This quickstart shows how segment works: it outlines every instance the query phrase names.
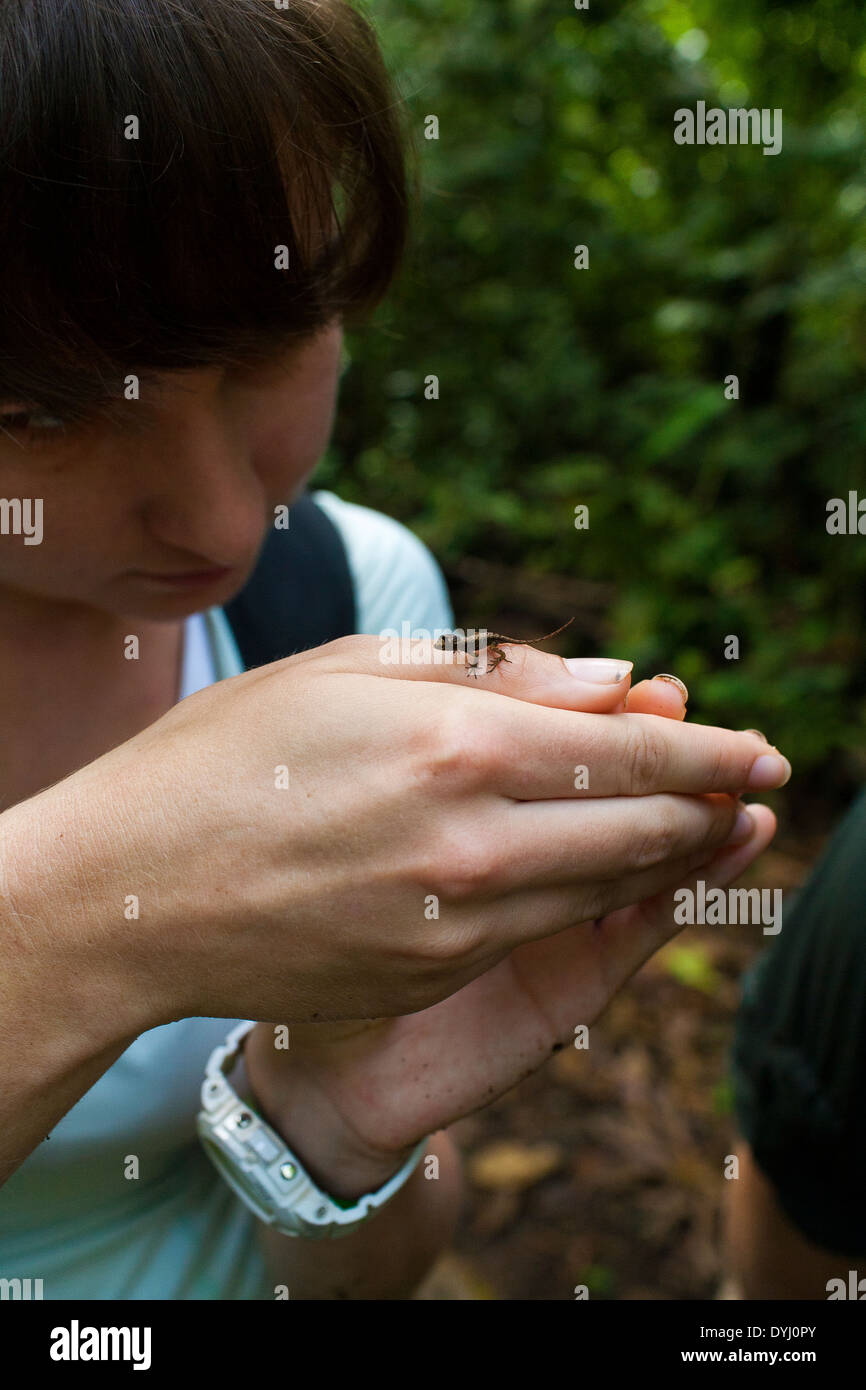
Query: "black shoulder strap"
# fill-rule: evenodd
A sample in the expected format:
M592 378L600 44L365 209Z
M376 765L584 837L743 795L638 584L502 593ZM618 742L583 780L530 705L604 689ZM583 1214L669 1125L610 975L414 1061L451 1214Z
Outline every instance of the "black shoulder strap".
M271 528L256 567L244 588L224 608L246 669L263 665L355 632L356 620L354 586L344 545L337 527L307 493L288 510L289 526L284 529Z

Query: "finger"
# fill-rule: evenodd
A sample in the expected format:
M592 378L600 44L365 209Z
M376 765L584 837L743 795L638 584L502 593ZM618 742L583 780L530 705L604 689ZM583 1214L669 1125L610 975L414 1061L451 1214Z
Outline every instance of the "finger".
M705 876L708 883L723 887L737 879L774 838L777 830L777 819L770 807L753 803L745 807L755 824L755 832L749 840L737 845L727 845L718 850L706 868Z
M744 844L722 848L704 866L671 889L667 887L659 893L609 915L602 924L608 968L620 986L653 952L683 929L682 924L675 921L674 912L677 904L674 894L684 886L695 892L699 879L705 883L707 890L715 887L724 888L735 881L772 841L777 829L777 818L767 806L751 804L747 809L755 827L752 837Z
M511 960L519 967L522 981L534 999L542 1002L552 1033L564 1041L577 1022L591 1023L612 996L659 947L683 929L673 918L677 903L674 894L684 886L695 890L699 878L709 887L727 887L764 851L776 832L776 819L768 807L751 805L748 809L754 823L754 834L746 844L719 852L709 863L692 867L649 899L611 912L600 921L581 923L545 940L537 940L512 952ZM592 952L587 951L588 932L592 943Z
M331 668L401 679L451 683L473 692L493 692L535 704L596 713L611 713L622 707L628 693L632 667L631 661L603 658L564 658L530 648L503 644L507 659L485 675L483 653L476 673L464 653L439 650L433 646L438 632L423 638L405 641L389 637L353 636L290 659L296 661L315 658L328 661Z
M553 1052L573 1042L577 1027L594 1023L616 991L658 945L658 921L642 925L637 907L605 916L602 922L580 921L550 935L549 924L562 909L559 904L550 909L549 894L533 903L529 900L517 906L533 923L518 930L527 941L449 997L421 1013L429 1056L436 1062L425 1075L425 1101L431 1106L430 1124L450 1123L496 1098L540 1066ZM775 818L762 807L750 807L755 822L753 839L716 870L720 885L730 879L766 845L775 830ZM399 1086L404 1047L393 1048L393 1087ZM674 882L666 886L667 917L672 919ZM418 1027L417 1017L396 1022L410 1031ZM447 1085L437 1085L440 1076L447 1079ZM541 925L547 915L548 931ZM688 882L687 873L678 882Z
M476 737L475 761L488 772L488 786L506 796L528 800L557 798L629 796L668 792L690 793L760 791L784 785L791 775L790 764L757 735L650 715L626 712L613 720L586 712L576 719L570 711L533 708L520 701L495 701L490 697Z
M539 670L564 678L569 669L561 658L516 648L507 692L463 684L465 725L459 748L443 747L443 767L480 768L485 785L507 796L523 799L646 794L656 792L760 791L783 785L791 775L790 765L755 732L738 732L629 712L614 720L601 718L597 708L616 709L625 697L629 676L614 682L606 695L593 694L585 679L575 680L576 689L557 685L560 707L532 682ZM382 660L380 639L363 636L340 639L312 652L285 659L294 663L319 661L329 670L462 685L461 667L454 664L454 653L438 653L448 662L431 664L432 641L417 644L425 663L390 665ZM588 774L588 780L575 776L578 767Z
M560 934L580 924L597 923L622 909L629 909L660 894L672 894L675 888L708 863L713 856L704 851L686 857L668 861L665 865L601 882L533 888L514 892L497 904L495 912L495 949L490 931L469 918L471 929L487 935L489 964L518 947Z
M437 895L446 905L441 919L446 922L453 912L460 940L476 940L477 947L466 954L465 966L450 973L447 988L441 993L443 998L494 968L519 946L534 943L615 912L624 906L639 904L661 892L673 893L674 888L713 858L712 852L703 850L684 858L668 860L664 865L603 882L587 883L574 881L561 886L518 889L503 896L497 894L495 905L463 902L452 908L444 891Z
M644 797L522 803L516 803L495 818L490 831L493 850L486 866L485 880L496 892L545 885L606 882L661 867L670 861L703 854L705 861L733 836L738 816L743 837L752 834L751 820L734 798L722 795L694 796L659 794Z
M631 713L652 714L679 720L686 719L688 692L684 683L677 678L666 675L658 675L649 680L644 680L631 687L626 702L626 709Z

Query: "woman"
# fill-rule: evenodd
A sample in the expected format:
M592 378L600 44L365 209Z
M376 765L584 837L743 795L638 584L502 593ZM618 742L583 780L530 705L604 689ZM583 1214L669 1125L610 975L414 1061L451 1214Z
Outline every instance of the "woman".
M687 726L670 681L634 693L625 717L629 662L572 662L520 648L490 676L468 681L461 657L390 667L373 636L349 636L245 674L224 610L242 591L285 504L298 500L329 438L344 328L380 300L405 244L406 196L397 109L370 28L341 0L276 8L251 0L72 0L61 7L36 0L0 15L3 150L0 487L12 522L41 512L45 532L0 536L0 641L4 727L13 731L2 764L0 1059L3 1067L0 1274L44 1279L44 1297L149 1298L396 1297L410 1293L449 1233L458 1193L456 1154L441 1129L515 1083L585 1023L672 929L671 890L694 872L727 883L770 841L775 823L767 808L740 808L738 793L782 784L791 768L753 734ZM293 1240L264 1226L209 1163L194 1129L205 1065L231 1024L259 1019L243 1053L250 1098L328 1196L345 1204L382 1187L420 1147L425 1161L368 1224L340 1242ZM319 493L319 509L337 529L353 583L357 633L450 626L453 614L433 559L402 526ZM274 1020L291 1024L291 1047L279 1049Z

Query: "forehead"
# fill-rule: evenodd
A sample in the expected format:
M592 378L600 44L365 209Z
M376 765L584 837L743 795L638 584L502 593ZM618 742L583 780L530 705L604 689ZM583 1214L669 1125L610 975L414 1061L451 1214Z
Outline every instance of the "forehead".
M286 387L297 377L304 366L316 363L311 349L315 340L303 340L263 352L254 358L226 365L211 365L165 370L131 369L124 380L121 395L104 398L94 403L92 410L101 420L130 429L145 429L166 411L176 410L218 394L229 376L246 381L264 389Z
M0 393L0 411L43 411L66 420L68 425L103 425L126 432L146 431L168 412L182 411L197 402L218 396L227 379L260 393L288 390L295 381L302 393L314 388L319 378L335 376L343 346L343 324L337 317L324 326L304 333L279 331L263 334L258 341L247 339L247 351L230 354L229 360L180 367L160 368L131 365L116 376L100 373L99 379L81 393L64 390L41 389L32 396Z

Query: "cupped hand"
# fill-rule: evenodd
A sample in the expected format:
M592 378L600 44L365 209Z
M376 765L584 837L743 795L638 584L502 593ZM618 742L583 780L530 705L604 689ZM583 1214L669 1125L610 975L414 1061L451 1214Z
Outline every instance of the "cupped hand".
M589 681L557 657L521 647L489 676L473 679L459 659L388 666L376 637L353 637L233 678L188 697L140 734L6 815L27 817L32 861L51 868L44 882L82 885L89 932L106 963L118 961L117 989L142 999L143 1026L199 1015L304 1021L402 1015L427 1008L489 970L516 948L672 888L729 840L741 789L780 785L787 773L758 737L630 711L610 719L628 693L627 662L600 670L609 679ZM122 912L131 896L139 905L134 932Z
M653 952L681 929L674 921L674 888L694 887L699 877L709 886L726 887L762 852L775 833L775 816L766 806L749 806L746 842L706 853L703 867L640 902L517 947L485 973L431 1008L404 1017L292 1028L289 1052L275 1052L273 1026L261 1023L247 1041L249 1073L257 1097L268 1118L288 1138L315 1177L339 1197L353 1198L384 1183L421 1139L489 1103L539 1067L556 1049L573 1043L576 1029L593 1024L614 994ZM683 720L685 706L676 685L667 680L641 683L628 705L667 710L668 719Z
M250 1080L264 1111L314 1173L337 1197L355 1197L384 1183L422 1138L485 1106L536 1070L560 1047L575 1044L575 1029L593 1024L613 996L650 955L683 928L675 923L673 891L666 891L651 899L514 950L506 959L450 997L424 1011L396 1019L291 1028L289 1051L275 1052L273 1026L260 1023L248 1041ZM765 806L751 806L755 832L746 844L720 851L682 886L694 888L699 877L710 887L727 887L764 850L776 831L775 815Z

